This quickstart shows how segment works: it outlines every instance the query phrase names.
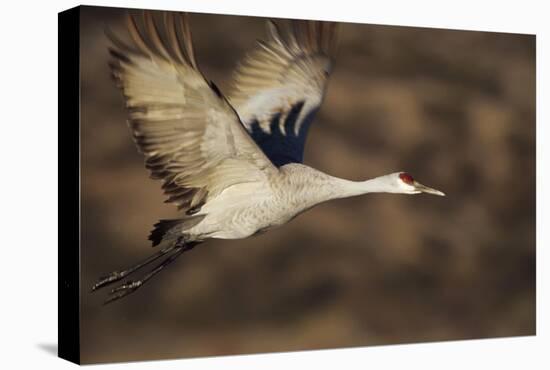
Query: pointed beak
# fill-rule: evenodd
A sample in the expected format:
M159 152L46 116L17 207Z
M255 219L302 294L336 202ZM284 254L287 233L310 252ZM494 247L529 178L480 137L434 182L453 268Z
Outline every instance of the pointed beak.
M441 196L445 196L445 194L444 193L440 191L426 186L415 181L414 183L415 189L419 191L420 192L436 195Z

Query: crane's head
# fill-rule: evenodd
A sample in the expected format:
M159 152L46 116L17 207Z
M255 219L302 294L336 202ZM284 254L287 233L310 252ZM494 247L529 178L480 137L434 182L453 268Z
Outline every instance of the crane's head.
M412 194L425 193L432 194L440 196L446 196L443 192L426 186L416 181L409 173L405 172L397 172L389 175L396 188L395 191L397 193Z

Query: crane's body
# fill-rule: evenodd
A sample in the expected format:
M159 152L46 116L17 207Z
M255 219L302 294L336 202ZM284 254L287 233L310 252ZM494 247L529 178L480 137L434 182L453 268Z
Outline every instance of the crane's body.
M93 286L94 290L120 280L158 259L165 258L161 263L139 280L127 282L111 291L110 302L132 293L183 253L209 238L242 239L282 225L313 206L330 200L377 192L409 194L426 193L445 195L417 182L406 172L396 172L364 181L351 181L331 176L302 163L307 132L321 104L332 67L335 44L335 24L328 22L294 21L284 36L274 23L268 22L269 39L258 43L257 48L236 69L234 90L227 99L214 84L203 76L194 57L189 26L186 17L165 12L160 26L151 12L145 12L141 24L133 17L128 17L128 30L132 41L130 46L112 35L111 64L114 79L123 92L129 112L129 126L138 148L144 155L152 177L163 181L162 188L169 197L167 201L175 204L182 212L182 217L174 220L161 220L155 226L149 238L160 250L145 260L125 270L116 271L101 279Z
M299 214L316 205L329 200L345 196L341 191L344 181L327 175L310 167L300 164L288 164L281 167L278 172L262 181L239 184L226 189L202 208L198 215L205 214L205 219L187 231L189 234L200 239L209 238L234 239L245 238L284 224Z
M391 182L391 178L383 177L361 182L350 181L331 176L308 166L295 163L282 166L276 174L263 180L238 184L225 189L216 197L203 206L196 216L204 216L203 220L196 225L186 230L180 231L191 240L203 240L209 238L232 239L242 239L271 229L283 225L301 213L317 205L330 200L355 196L373 192L404 192L396 181L394 189L381 186Z

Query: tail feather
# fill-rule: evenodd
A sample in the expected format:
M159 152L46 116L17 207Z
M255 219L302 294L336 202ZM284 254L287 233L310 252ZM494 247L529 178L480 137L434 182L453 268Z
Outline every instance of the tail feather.
M188 217L181 219L167 219L159 220L155 225L148 238L148 239L152 241L152 246L154 247L158 245L162 242L166 240L175 240L183 235L184 235L185 231L198 224L204 217L204 215Z
M155 246L159 244L162 240L164 235L171 229L180 223L182 221L179 219L174 219L170 220L159 220L154 226L154 228L149 235L148 239L152 241L152 245Z

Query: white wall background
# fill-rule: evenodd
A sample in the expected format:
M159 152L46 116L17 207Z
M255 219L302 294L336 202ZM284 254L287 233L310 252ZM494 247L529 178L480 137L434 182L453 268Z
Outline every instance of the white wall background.
M0 329L1 367L5 369L31 368L44 369L63 369L75 366L54 356L57 340L57 12L78 5L75 1L58 1L54 2L24 1L4 2L1 23L0 91L2 95L0 131L0 218L1 231L0 244ZM101 365L109 368L162 369L185 367L191 369L263 369L300 368L332 369L336 367L348 369L414 368L433 369L495 368L500 369L547 369L550 362L546 353L549 341L549 291L547 262L550 256L547 249L549 200L543 191L550 185L548 173L548 142L549 102L550 34L544 1L422 1L364 1L340 0L332 2L284 0L272 1L151 0L128 1L112 0L108 1L87 1L89 5L152 8L266 16L325 19L367 23L527 33L537 33L537 161L538 183L537 236L537 337L467 341L263 355L257 355L110 365Z

